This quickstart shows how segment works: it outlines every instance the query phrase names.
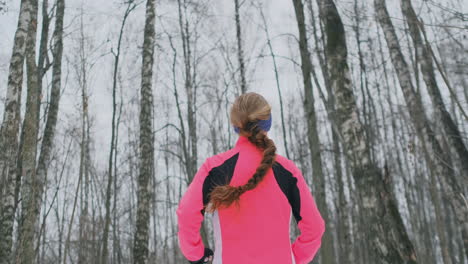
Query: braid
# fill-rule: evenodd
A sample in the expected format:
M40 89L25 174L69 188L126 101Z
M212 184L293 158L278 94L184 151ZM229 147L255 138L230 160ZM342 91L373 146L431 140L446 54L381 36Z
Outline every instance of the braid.
M255 188L263 179L267 172L272 166L275 158L276 152L276 147L271 139L268 138L265 133L260 133L260 131L256 125L252 132L252 135L248 139L259 148L264 150L263 153L263 157L261 162L259 166L254 174L244 186L245 191L251 190Z
M268 171L273 165L276 155L276 147L273 141L264 134L255 123L250 122L246 126L246 130L250 131L250 135L247 140L256 145L256 147L263 150L263 157L260 164L257 168L256 171L246 184L239 186L232 186L228 185L218 186L213 189L210 195L211 206L209 207L209 211L213 211L221 207L228 207L235 202L239 202L240 196L247 191L252 190L262 181Z

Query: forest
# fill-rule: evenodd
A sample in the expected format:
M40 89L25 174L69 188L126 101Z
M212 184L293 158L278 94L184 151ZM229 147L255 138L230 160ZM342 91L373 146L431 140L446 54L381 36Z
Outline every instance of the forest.
M468 3L463 0L203 0L0 0L0 264L133 263L188 263L178 247L176 210L180 199L205 159L234 147L238 136L229 121L230 106L236 97L247 92L261 93L272 105L273 125L269 135L278 147L278 153L295 162L302 172L326 224L320 250L312 263L333 264L386 264L415 263L468 264ZM211 219L207 212L201 231L204 243L214 249ZM298 226L291 220L291 241L299 234Z

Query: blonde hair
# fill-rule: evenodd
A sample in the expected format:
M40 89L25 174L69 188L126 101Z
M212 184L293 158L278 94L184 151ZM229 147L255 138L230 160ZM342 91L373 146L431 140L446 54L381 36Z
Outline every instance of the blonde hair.
M258 127L257 122L260 120L266 120L270 118L271 112L271 107L262 95L251 92L242 95L236 98L231 108L230 115L231 123L240 130L239 134L248 137L249 141L256 145L257 148L263 150L263 157L260 164L257 168L255 172L245 185L239 186L224 185L215 187L210 194L210 202L207 211L213 211L220 208L231 206L233 202L238 202L241 195L247 191L252 190L262 181L268 171L273 165L276 155L276 147L273 141Z
M256 93L250 92L237 97L231 108L230 115L231 122L234 126L239 128L242 135L249 136L247 135L253 131L250 131L249 125L252 125L259 120L266 120L270 117L271 113L271 107L268 103L264 97Z

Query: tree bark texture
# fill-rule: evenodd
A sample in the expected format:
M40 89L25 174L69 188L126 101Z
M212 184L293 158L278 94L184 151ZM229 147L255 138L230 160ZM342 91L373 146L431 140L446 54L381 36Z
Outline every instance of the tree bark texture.
M22 0L21 2L17 29L14 38L12 55L10 61L8 81L3 120L0 131L0 162L0 238L0 264L10 263L11 259L12 238L14 218L16 173L16 162L18 146L18 137L20 121L20 114L21 96L23 77L23 68L29 27L33 23L37 23L37 21L32 21L34 12L37 12L37 0Z
M136 222L136 228L134 238L133 261L136 264L148 263L148 247L151 193L151 187L150 180L154 171L154 144L152 126L153 114L153 97L152 88L153 60L155 41L155 0L147 0L146 13L142 59L142 73L140 117L140 170L138 178L138 190L137 194L138 200Z
M241 84L241 92L242 94L246 93L247 89L247 87L245 75L245 66L243 50L242 45L242 38L240 20L240 16L239 11L240 7L239 4L239 0L234 0L235 6L235 21L236 25L237 47L239 65L239 68Z
M22 147L18 157L19 169L17 178L22 179L22 184L21 189L22 209L18 227L19 231L18 247L15 262L23 264L32 264L35 260L35 247L34 243L35 239L36 225L40 212L40 200L37 204L37 198L40 192L39 187L40 183L36 173L36 163L38 138L39 110L39 83L38 68L36 64L36 42L37 24L38 2L32 2L33 10L31 17L31 23L29 29L26 47L27 92L27 96L25 117L23 122L21 139L22 141Z
M362 223L369 223L363 231L373 247L374 253L370 255L374 263L416 263L415 251L406 231L395 200L391 191L387 187L389 179L389 174L383 175L382 171L370 160L370 150L366 142L365 126L359 120L356 101L353 91L347 60L347 46L343 23L335 5L332 0L318 0L320 17L325 27L326 41L326 56L330 77L330 84L335 97L336 109L335 121L343 145L345 154L349 162L359 196L363 212Z
M454 153L457 153L461 158L466 154L465 160L468 160L468 152L467 152L458 129L444 105L436 79L431 55L428 48L423 42L419 26L424 26L419 24L420 22L410 2L406 0L401 0L401 7L409 28L409 32L414 44L416 60L420 65L423 79L429 92L430 97L435 107L436 116L439 120L443 128L450 143L449 146L455 149ZM444 263L448 264L452 263L448 250L449 246L445 234L445 223L441 218L442 214L439 196L435 187L436 182L434 179L430 191L434 205L436 217L436 226L440 242L441 250ZM465 167L468 163L462 161L462 166ZM468 169L461 174L468 175ZM417 65L414 70L418 70Z
M439 179L445 197L448 198L452 206L461 231L465 249L468 247L468 208L466 204L467 199L464 194L461 186L453 171L449 157L451 153L446 153L441 146L434 133L425 114L421 99L415 91L411 78L410 71L401 51L397 36L385 4L385 0L375 0L375 8L377 13L378 21L383 31L394 67L396 71L401 88L413 123L418 137L422 143L426 154L426 162L430 164L433 163L434 172Z
M307 121L307 132L312 165L313 169L313 179L316 184L315 195L319 209L323 218L326 223L329 223L329 210L326 203L325 186L325 176L323 170L320 146L320 140L318 136L317 121L314 105L314 99L312 82L311 77L312 65L308 48L307 37L305 23L304 8L302 0L293 0L294 7L299 33L299 46L301 57L301 65L304 87L304 99L303 103L304 107L305 117ZM320 252L321 261L325 263L335 263L335 257L331 229L327 229L322 238L322 244Z
M436 116L444 131L449 142L449 145L457 155L461 165L461 175L463 175L465 184L468 184L468 155L468 151L463 141L462 135L447 109L445 106L435 75L435 71L432 59L431 48L429 43L424 43L422 35L424 30L424 25L417 16L410 1L408 0L401 0L401 7L406 18L410 34L413 40L416 51L417 61L420 63L422 75L430 96L432 102L435 107ZM468 255L468 248L465 247L465 249Z
M53 59L51 95L47 115L47 119L43 136L36 173L37 181L37 186L38 192L35 199L35 208L38 212L41 206L44 186L46 180L46 176L51 156L53 145L59 107L61 83L61 72L63 48L63 27L65 4L64 0L57 0L56 15L55 27L53 35Z

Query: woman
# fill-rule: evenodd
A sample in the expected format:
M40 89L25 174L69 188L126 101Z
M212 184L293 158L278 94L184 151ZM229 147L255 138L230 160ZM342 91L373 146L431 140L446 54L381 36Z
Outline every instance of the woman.
M254 93L248 93L237 97L231 109L230 118L235 130L240 136L234 148L207 159L197 173L181 200L177 211L179 230L179 244L183 254L192 263L207 263L212 260L214 264L294 264L310 263L319 248L325 225L316 206L310 191L300 171L293 162L277 154L275 144L267 135L271 125L271 107L261 95ZM199 231L203 220L205 211L213 213L215 248L214 257L212 250L204 247ZM291 246L290 240L290 216L294 216L301 234Z

